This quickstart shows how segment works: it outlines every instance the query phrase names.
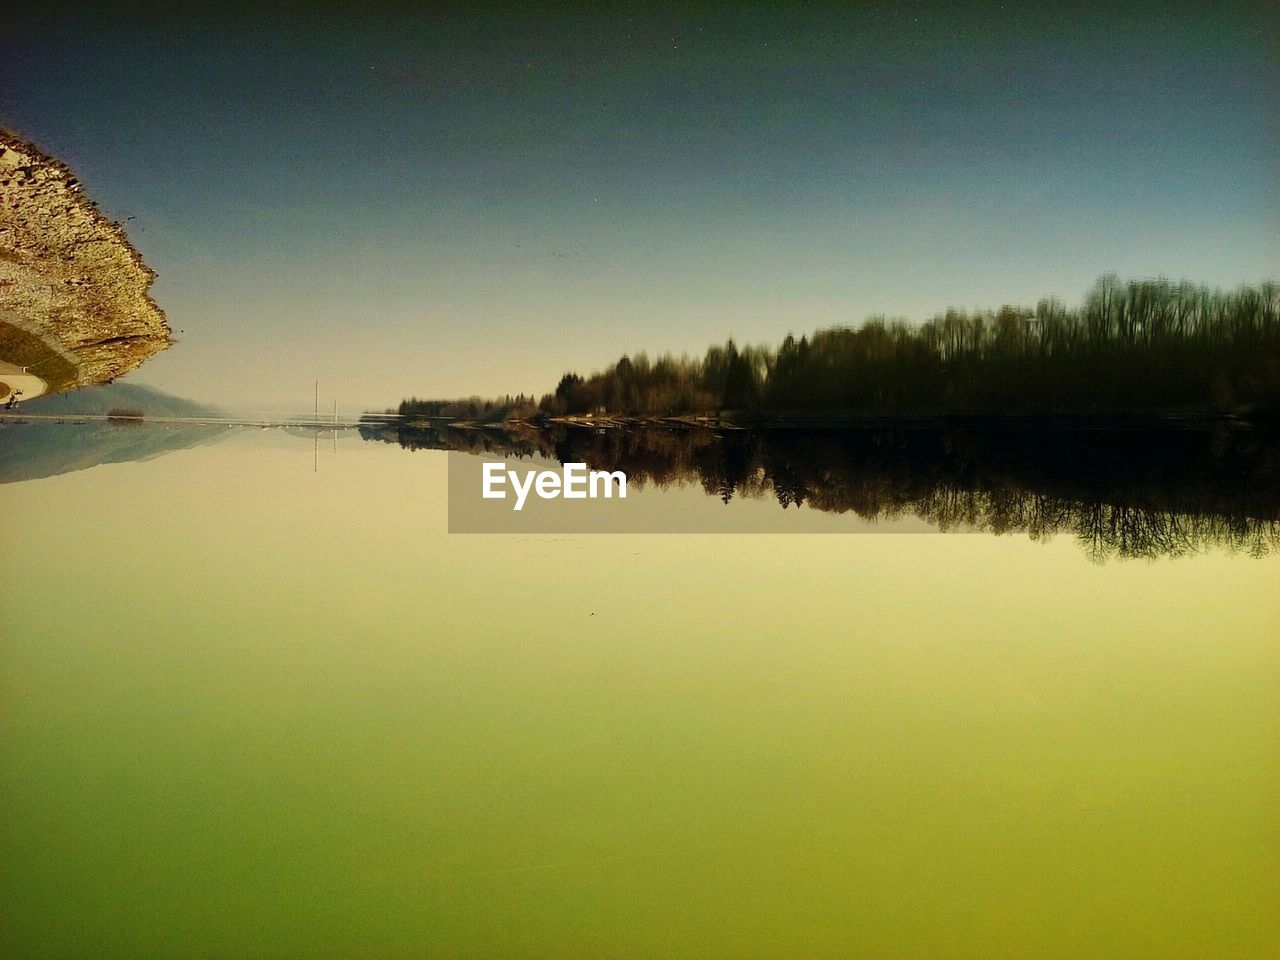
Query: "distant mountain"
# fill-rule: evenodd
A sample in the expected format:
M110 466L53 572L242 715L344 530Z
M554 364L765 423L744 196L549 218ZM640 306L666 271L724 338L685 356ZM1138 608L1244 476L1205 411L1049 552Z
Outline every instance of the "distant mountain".
M65 423L41 422L0 422L0 484L44 478L106 464L149 460L179 450L224 439L231 432L223 425L191 423L133 423L117 424L102 420L79 422L69 421Z
M140 410L144 415L162 417L197 417L220 416L224 413L216 407L173 396L147 386L120 382L109 384L83 387L66 392L35 398L21 406L34 414L105 415L114 409L123 408Z
M66 393L32 399L21 407L33 413L67 416L66 423L9 418L0 422L0 484L48 477L104 464L148 460L181 449L222 439L228 432L224 426L189 423L116 423L100 420L76 423L75 416L103 415L120 408L138 410L151 417L202 417L222 415L217 408L172 396L146 386L116 383L107 385L83 387Z

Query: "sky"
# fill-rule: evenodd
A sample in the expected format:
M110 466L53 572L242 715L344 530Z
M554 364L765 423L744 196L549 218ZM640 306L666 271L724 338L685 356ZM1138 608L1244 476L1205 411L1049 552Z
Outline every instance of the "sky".
M701 354L713 341L765 342L883 314L920 321L946 309L1079 300L1100 275L1163 276L1228 287L1280 277L1280 16L1266 4L818 4L408 5L115 6L109 3L6 14L0 26L0 122L71 166L109 217L119 220L158 278L152 290L179 342L128 378L184 396L243 409L310 409L316 379L324 402L349 413L392 405L402 398L549 392L566 369L588 374L629 352Z

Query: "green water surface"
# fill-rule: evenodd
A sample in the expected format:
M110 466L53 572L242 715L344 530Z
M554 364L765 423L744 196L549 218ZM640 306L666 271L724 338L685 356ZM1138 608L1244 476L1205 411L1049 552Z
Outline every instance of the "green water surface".
M192 958L1133 958L1205 960L1280 957L1280 558L1208 554L1184 559L1091 564L1072 541L960 535L452 536L445 532L445 457L344 440L313 464L312 443L252 433L144 463L110 465L0 488L0 955L9 960Z

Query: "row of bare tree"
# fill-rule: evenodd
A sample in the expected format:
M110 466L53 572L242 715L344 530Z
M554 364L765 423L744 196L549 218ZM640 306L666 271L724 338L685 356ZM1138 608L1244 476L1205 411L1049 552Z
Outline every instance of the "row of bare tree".
M1157 411L1189 409L1280 409L1280 289L1273 282L1228 292L1160 279L1123 283L1111 274L1100 279L1079 307L1071 310L1055 300L1043 300L1034 308L1005 306L985 313L950 310L922 324L876 317L859 326L828 329L797 339L789 335L778 348L713 346L703 358L628 356L588 378L569 372L537 406L552 415L598 412L639 415L669 415L731 410L765 413L799 411L895 415L974 413L998 414Z

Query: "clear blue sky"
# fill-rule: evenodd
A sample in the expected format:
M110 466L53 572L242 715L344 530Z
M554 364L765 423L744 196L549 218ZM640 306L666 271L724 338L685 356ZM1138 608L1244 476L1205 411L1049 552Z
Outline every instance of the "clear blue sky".
M309 408L314 378L348 410L394 403L401 397L549 391L566 368L586 373L629 351L700 353L713 340L766 341L883 312L919 320L947 308L1079 299L1100 273L1181 278L1227 287L1280 275L1280 16L1260 4L1059 5L867 4L855 11L790 3L598 9L568 5L460 7L361 4L339 11L287 4L257 16L238 8L86 5L82 11L8 14L0 28L0 121L72 165L108 215L120 220L159 278L153 290L181 342L130 378L194 398L238 405Z

